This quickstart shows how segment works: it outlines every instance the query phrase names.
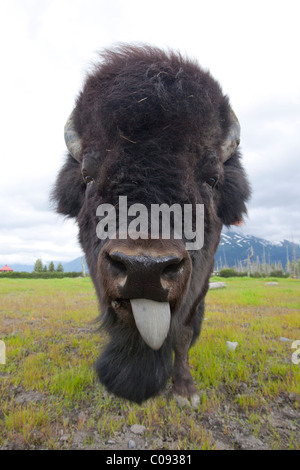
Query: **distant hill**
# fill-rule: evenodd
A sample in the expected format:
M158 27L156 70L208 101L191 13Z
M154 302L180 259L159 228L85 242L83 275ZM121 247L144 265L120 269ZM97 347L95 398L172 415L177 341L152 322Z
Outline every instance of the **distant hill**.
M61 262L62 266L63 266L64 272L81 272L82 270L82 266L81 257L79 257L69 262ZM15 271L24 272L32 272L33 270L33 265L13 264L9 264L9 266ZM85 269L88 274L88 268L84 257ZM59 260L58 262L54 262L55 268L56 268L59 263ZM42 264L47 264L48 267L49 262L45 263ZM3 265L5 264L4 262Z
M32 272L33 270L33 266L29 265L17 264L13 264L7 263L11 268L15 271L22 272ZM0 267L4 266L5 263L2 263Z
M60 263L63 265L64 272L81 272L82 270L82 262L81 257L79 257L69 262L65 262ZM89 272L84 256L84 260L85 270L87 274ZM55 267L57 264L58 263L55 263Z
M285 270L288 258L291 262L294 258L299 259L300 257L300 245L286 240L278 242L273 242L251 235L241 235L240 233L233 231L229 231L221 233L221 239L215 258L215 267L217 269L225 265L232 267L236 265L241 261L245 266L247 258L253 249L253 256L250 261L258 261L261 263L265 262L270 265L280 262Z
M300 245L286 240L279 242L273 242L251 235L243 235L234 231L224 231L221 235L221 240L215 258L215 268L218 269L226 265L232 267L241 261L245 265L252 246L253 252L253 256L251 261L255 261L259 260L261 263L265 261L268 264L274 264L280 261L285 270L287 260L287 256L291 262L295 258L300 260ZM64 272L82 272L81 256L69 262L62 262ZM9 266L15 271L21 271L32 272L34 266L18 264L13 264ZM88 273L88 268L85 262L86 273ZM6 263L4 259L0 268ZM55 268L59 262L55 262Z

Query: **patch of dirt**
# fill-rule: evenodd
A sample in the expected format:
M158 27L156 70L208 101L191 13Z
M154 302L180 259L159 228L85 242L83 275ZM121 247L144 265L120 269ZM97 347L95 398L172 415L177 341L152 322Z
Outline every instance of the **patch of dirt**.
M143 450L184 450L181 443L184 435L188 435L187 423L193 420L202 431L208 436L212 448L219 450L266 450L275 448L282 449L289 449L292 443L293 448L300 449L300 396L294 393L280 395L276 400L261 407L260 414L256 413L256 422L231 401L229 395L224 389L225 398L218 410L201 413L196 409L184 407L184 411L189 417L185 416L181 429L173 432L171 427L163 431L156 432L154 427L150 429L137 423L133 425L123 425L121 432L115 432L112 436L103 438L97 427L97 420L101 420L101 412L93 405L65 412L63 419L64 427L56 427L55 434L55 449L73 449L124 450L132 449ZM56 399L43 393L23 390L21 386L11 388L15 403L22 405L29 403L43 404ZM0 449L45 449L45 444L33 445L24 442L19 435L15 435L13 440L0 443ZM4 417L0 410L0 419ZM94 419L94 425L90 424ZM118 412L114 408L114 413Z

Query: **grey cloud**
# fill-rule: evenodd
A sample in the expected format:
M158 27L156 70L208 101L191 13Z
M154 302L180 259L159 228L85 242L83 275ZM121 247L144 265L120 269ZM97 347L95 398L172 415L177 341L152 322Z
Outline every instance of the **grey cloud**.
M300 199L299 170L300 128L300 64L296 60L299 41L292 41L297 33L297 14L272 4L272 11L261 2L245 2L244 10L252 21L243 22L234 2L192 2L194 15L177 0L162 2L155 0L146 18L141 2L136 0L111 2L68 0L30 1L30 8L21 0L0 4L0 14L3 18L0 39L4 45L2 60L0 125L2 130L1 151L0 217L0 265L5 256L34 259L40 254L46 259L71 259L81 254L74 223L53 213L49 201L50 190L64 157L63 127L91 61L96 51L117 41L144 41L182 50L198 60L201 65L209 67L234 102L234 107L242 124L242 142L243 160L253 188L253 195L249 207L249 216L242 231L274 240L294 237L294 241L300 242L300 226L298 204ZM217 7L222 13L215 20L213 34L211 34L211 18ZM257 20L256 7L261 11L253 36L253 23ZM168 17L170 7L174 13L170 22ZM234 44L234 54L228 54ZM283 35L278 35L279 26Z

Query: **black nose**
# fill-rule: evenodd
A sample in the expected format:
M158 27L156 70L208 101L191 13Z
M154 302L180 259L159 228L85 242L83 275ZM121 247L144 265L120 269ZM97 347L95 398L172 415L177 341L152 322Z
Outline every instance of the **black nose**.
M183 267L184 259L175 255L171 255L159 257L154 257L147 255L129 255L119 251L115 251L106 255L106 259L113 273L119 280L118 288L120 292L120 296L124 298L146 298L162 302L167 300L168 292L168 283L175 279L181 274Z

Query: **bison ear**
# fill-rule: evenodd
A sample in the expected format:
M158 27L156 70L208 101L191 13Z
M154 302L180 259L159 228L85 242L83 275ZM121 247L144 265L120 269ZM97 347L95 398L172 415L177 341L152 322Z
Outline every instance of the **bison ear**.
M84 201L84 197L86 186L82 178L80 166L78 162L70 155L68 155L67 160L58 175L53 189L51 195L51 199L56 205L56 210L58 213L66 215L70 217L76 217L80 211Z
M219 184L218 191L220 196L218 206L218 215L219 217L225 225L241 225L244 214L247 214L246 202L249 198L251 192L247 177L240 161L240 156L237 151L224 163L224 177L223 182Z

